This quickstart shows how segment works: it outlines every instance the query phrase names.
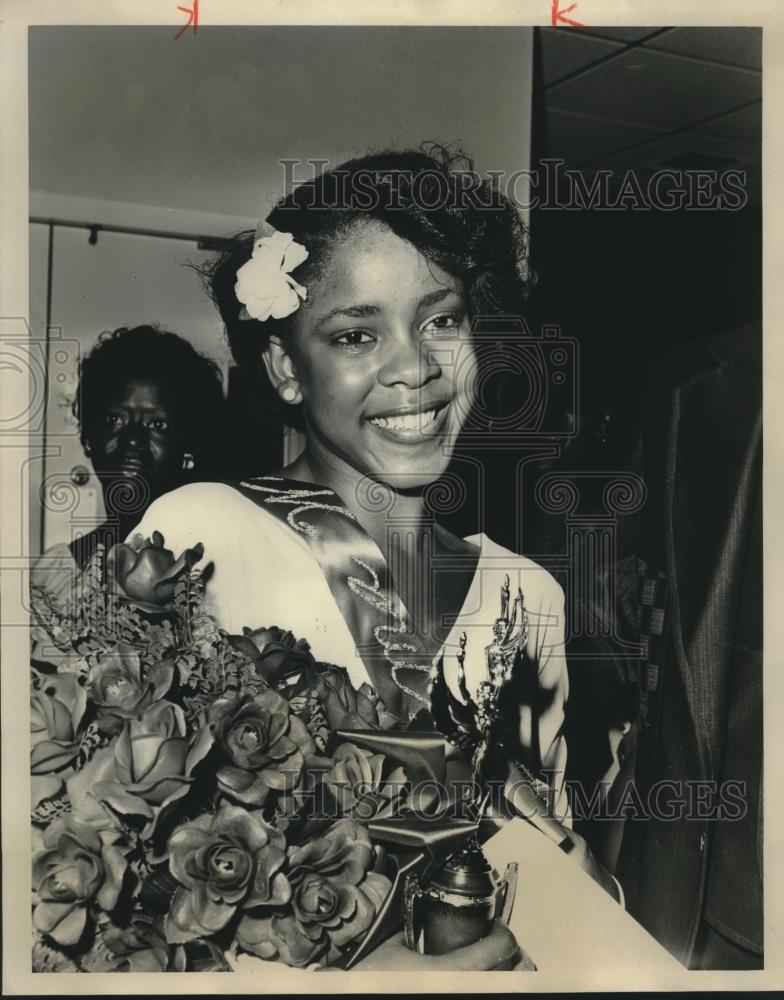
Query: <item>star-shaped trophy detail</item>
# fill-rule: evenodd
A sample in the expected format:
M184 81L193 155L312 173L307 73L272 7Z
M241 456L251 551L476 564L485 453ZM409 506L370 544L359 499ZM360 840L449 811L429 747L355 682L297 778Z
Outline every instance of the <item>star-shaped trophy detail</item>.
M523 592L520 587L510 609L510 578L506 575L500 593L501 612L493 626L493 640L485 649L485 675L472 696L466 680L465 667L467 636L464 631L459 638L457 685L462 701L453 695L445 679L442 655L432 669L429 691L432 718L436 726L452 745L471 752L473 777L480 789L492 775L487 773L488 750L492 747L496 751L505 743L501 715L502 693L521 666L523 650L528 637L529 627Z

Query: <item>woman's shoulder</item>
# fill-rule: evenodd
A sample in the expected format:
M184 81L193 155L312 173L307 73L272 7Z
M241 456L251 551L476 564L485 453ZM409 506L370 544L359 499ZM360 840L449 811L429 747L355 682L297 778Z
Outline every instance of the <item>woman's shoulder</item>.
M227 482L194 482L178 488L159 497L149 506L148 511L155 510L161 510L166 511L174 509L196 513L203 509L210 509L214 514L214 506L218 504L233 503L244 499L237 489Z
M163 535L167 546L179 549L201 542L206 548L216 541L223 542L229 536L241 537L245 526L258 511L256 505L227 482L198 482L183 486L161 496L151 503L140 522L130 534L150 537L155 530Z
M189 516L193 517L206 516L213 517L227 508L240 508L246 506L248 502L239 491L229 483L188 483L188 485L164 494L150 504L145 515L145 520L150 513L159 514Z
M480 566L484 569L495 567L503 571L522 571L521 583L529 601L533 596L533 590L537 593L542 603L564 603L564 589L550 571L534 560L498 544L485 533L475 534L464 539L480 548Z

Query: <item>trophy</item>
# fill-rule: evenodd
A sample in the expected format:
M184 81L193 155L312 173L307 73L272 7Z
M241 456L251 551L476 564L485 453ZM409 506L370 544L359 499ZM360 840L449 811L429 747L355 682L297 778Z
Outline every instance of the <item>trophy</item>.
M472 943L486 936L497 918L508 921L514 901L517 878L517 863L508 865L503 880L487 861L475 837L471 837L460 849L449 856L443 866L426 881L411 876L407 879L403 902L405 940L410 949L427 954L442 954Z
M404 923L406 944L420 953L441 954L469 944L487 935L496 919L508 920L515 899L518 864L509 864L502 879L487 861L474 834L436 870L407 877L404 895ZM489 755L503 750L502 691L520 664L522 651L528 636L528 620L522 592L519 588L510 610L510 582L507 574L501 589L501 610L492 628L493 640L485 649L485 675L472 696L465 677L466 633L461 634L458 654L458 686L463 702L453 696L445 680L442 659L432 669L430 687L431 713L436 726L451 744L471 754L475 793L472 805L480 816L487 799L482 789L488 778Z
M431 712L436 727L453 746L469 751L472 755L472 769L475 786L481 789L492 776L492 756L504 751L506 742L502 709L504 688L513 690L516 672L522 668L523 650L528 637L529 625L523 593L520 587L510 610L510 582L507 574L501 589L501 611L492 628L493 640L485 649L485 675L472 696L465 677L466 633L462 633L459 641L457 682L462 701L454 697L445 680L442 656L433 667L429 689Z

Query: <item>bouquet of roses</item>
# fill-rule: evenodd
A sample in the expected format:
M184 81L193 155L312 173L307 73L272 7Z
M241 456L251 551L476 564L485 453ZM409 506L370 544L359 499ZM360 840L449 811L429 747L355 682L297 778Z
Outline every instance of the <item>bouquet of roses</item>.
M388 901L394 878L388 853L375 842L368 827L405 809L411 782L401 761L351 739L351 730L386 730L398 724L367 686L354 690L344 669L315 661L307 642L273 626L229 636L204 609L205 574L193 570L202 553L199 546L175 559L159 534L95 556L78 580L75 599L60 604L42 589L32 593L33 645L31 680L34 970L101 971L230 970L241 953L296 966L339 963L367 934Z

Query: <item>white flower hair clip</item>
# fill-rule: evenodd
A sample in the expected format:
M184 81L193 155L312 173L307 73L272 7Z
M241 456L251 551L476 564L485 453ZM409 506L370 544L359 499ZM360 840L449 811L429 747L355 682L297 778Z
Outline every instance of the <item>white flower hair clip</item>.
M240 314L240 319L252 318L263 322L270 318L281 319L293 313L307 297L307 290L292 278L290 273L308 258L308 249L295 241L292 234L279 232L266 225L269 235L261 236L257 232L251 259L238 269L235 294L244 307Z

